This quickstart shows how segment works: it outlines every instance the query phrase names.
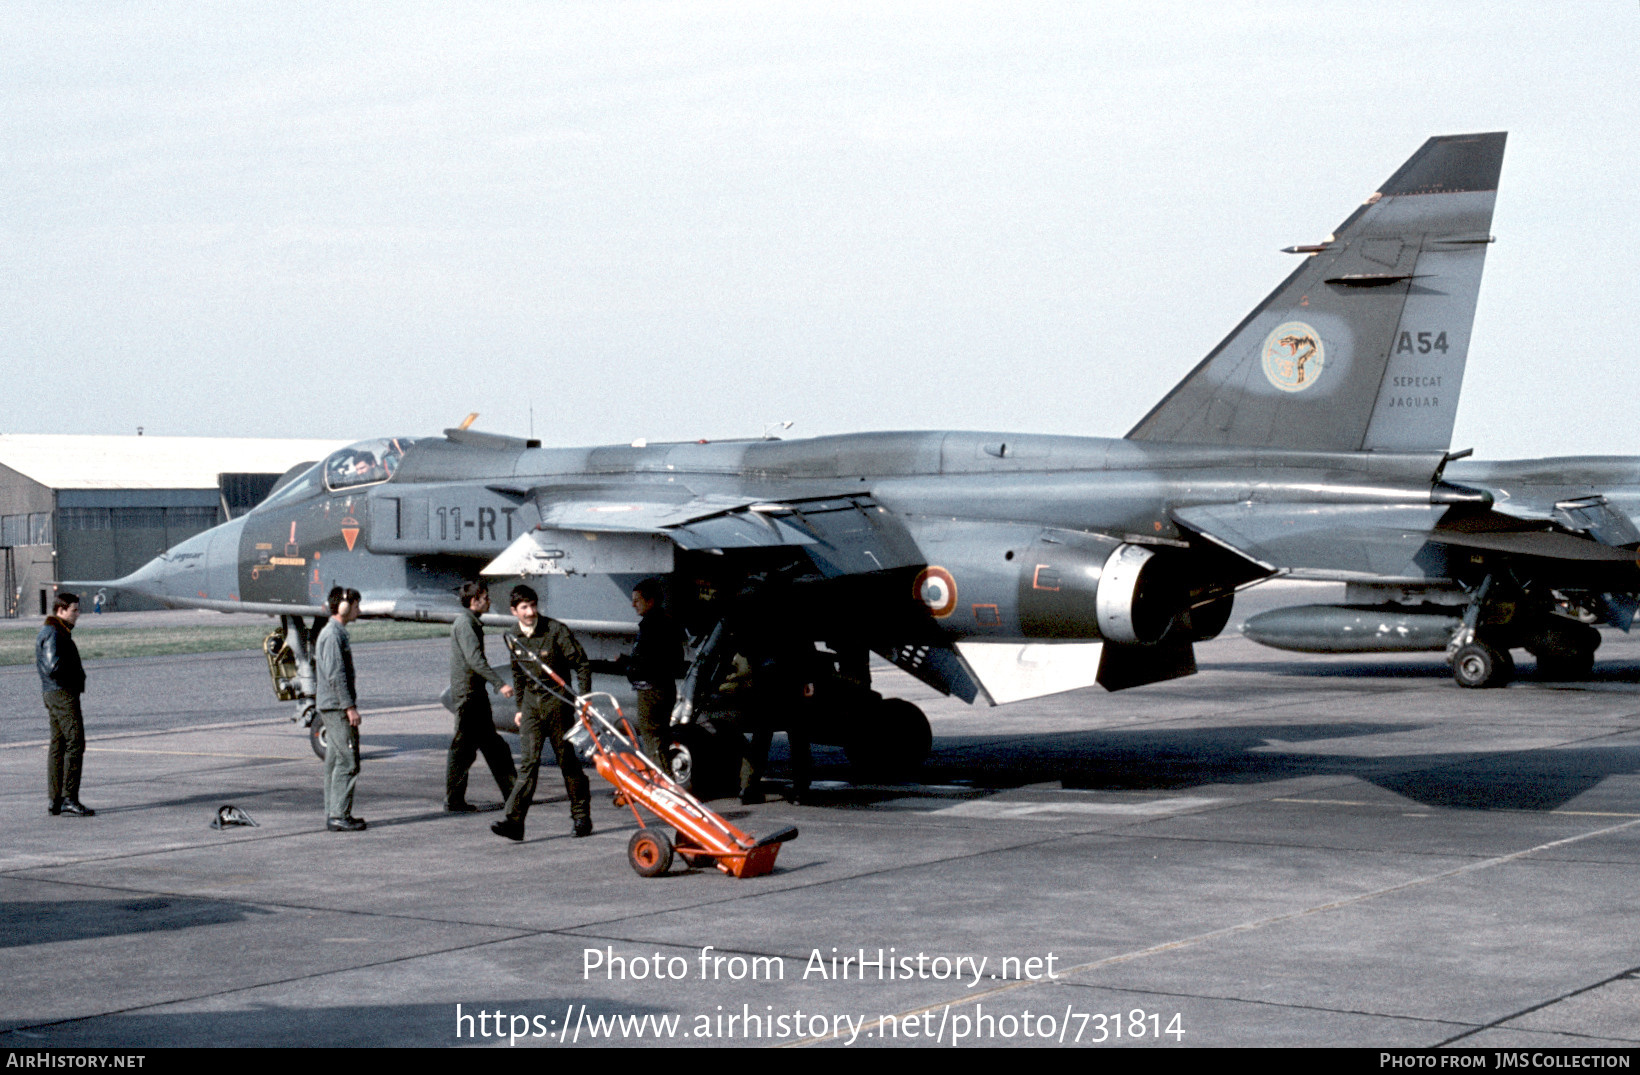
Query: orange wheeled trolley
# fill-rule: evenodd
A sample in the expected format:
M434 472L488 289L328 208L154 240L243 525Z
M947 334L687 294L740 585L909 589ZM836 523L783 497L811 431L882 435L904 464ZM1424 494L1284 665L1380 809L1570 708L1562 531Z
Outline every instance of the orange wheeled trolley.
M758 839L731 824L673 781L669 774L635 746L636 736L612 695L602 692L574 698L571 688L538 656L508 638L507 645L517 663L540 687L575 707L579 729L569 737L589 745L597 772L617 789L641 826L628 843L628 858L635 872L650 878L667 872L675 852L690 865L716 864L717 869L741 879L771 872L781 845L797 837L798 829L791 825ZM647 825L639 805L676 831L671 838L658 826ZM614 713L613 719L601 712L593 701L602 699Z

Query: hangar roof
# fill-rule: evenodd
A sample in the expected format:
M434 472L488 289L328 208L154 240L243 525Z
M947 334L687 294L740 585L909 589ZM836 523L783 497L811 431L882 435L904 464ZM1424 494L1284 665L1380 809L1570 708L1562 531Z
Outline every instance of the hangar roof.
M299 462L319 460L351 441L311 439L186 437L176 436L37 434L0 434L0 464L52 489L216 489L221 473L282 473Z

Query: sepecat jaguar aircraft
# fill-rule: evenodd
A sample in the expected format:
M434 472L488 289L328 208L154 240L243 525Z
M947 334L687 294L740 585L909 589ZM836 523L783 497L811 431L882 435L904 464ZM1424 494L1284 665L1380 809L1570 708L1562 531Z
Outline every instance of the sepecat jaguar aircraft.
M280 616L269 650L281 690L311 708L308 652L326 591L337 583L363 591L365 616L453 620L458 585L474 578L532 578L551 614L577 630L596 659L612 660L635 634L629 591L638 579L660 575L696 649L674 718L681 766L704 765L738 655L758 646L828 667L808 726L815 741L842 743L863 769L894 773L915 765L929 747L929 725L914 705L873 694L865 681L872 651L947 694L996 704L1097 684L1116 691L1194 673L1194 647L1226 626L1236 591L1279 574L1366 579L1391 569L1409 533L1428 531L1451 507L1475 508L1480 493L1443 481L1506 138L1501 132L1431 138L1324 241L1290 248L1303 262L1122 439L977 432L879 432L795 440L705 441L562 448L457 427L437 436L364 440L288 477L256 510L182 543L115 585L173 605Z

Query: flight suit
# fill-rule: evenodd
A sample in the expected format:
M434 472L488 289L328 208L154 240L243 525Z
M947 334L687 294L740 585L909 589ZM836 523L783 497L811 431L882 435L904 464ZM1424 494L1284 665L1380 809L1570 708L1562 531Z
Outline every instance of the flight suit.
M541 755L547 743L555 753L569 799L571 818L578 822L590 820L590 784L581 764L565 737L574 726L575 716L571 704L544 692L522 669L516 658L512 663L514 700L521 715L520 728L522 754L518 776L506 806L506 820L523 824L536 789ZM592 690L590 663L575 635L561 622L542 616L528 634L520 626L507 636L537 655L581 696Z
M452 627L451 687L452 707L456 710L455 727L447 758L446 809L465 809L469 769L481 751L504 798L511 795L516 774L511 751L495 728L492 709L485 686L487 681L498 688L506 684L490 666L484 652L483 627L477 614L466 608Z
M801 801L810 788L812 767L809 728L815 690L821 672L812 642L780 637L778 628L773 628L752 647L757 651L752 658L751 693L749 708L751 736L743 756L740 775L743 803L763 802L762 778L767 768L769 751L776 727L785 727L788 741L794 801Z
M358 728L348 720L346 711L357 706L356 677L349 637L344 627L333 618L326 622L318 637L315 648L316 705L326 733L326 750L324 787L327 820L343 820L351 817L357 779L360 770Z

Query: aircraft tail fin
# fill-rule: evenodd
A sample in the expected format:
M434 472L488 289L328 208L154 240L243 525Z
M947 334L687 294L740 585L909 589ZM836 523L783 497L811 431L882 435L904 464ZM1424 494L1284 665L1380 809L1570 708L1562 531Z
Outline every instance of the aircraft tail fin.
M1128 434L1128 439L1309 450L1446 451L1450 446L1506 137L1503 132L1431 137L1386 183L1321 243L1287 249L1308 257Z

